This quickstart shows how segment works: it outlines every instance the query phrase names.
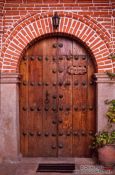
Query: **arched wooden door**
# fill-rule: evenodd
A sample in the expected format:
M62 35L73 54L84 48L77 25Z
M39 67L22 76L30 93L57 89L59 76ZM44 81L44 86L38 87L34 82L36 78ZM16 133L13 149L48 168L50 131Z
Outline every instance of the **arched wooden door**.
M54 37L50 38L47 38L36 43L29 48L26 52L20 64L20 73L22 74L22 78L20 86L20 126L21 148L21 153L25 156L36 156L43 157L41 156L58 157L86 157L90 156L90 152L89 145L91 142L92 135L94 134L96 129L95 98L95 88L94 84L92 80L92 76L95 71L94 66L92 60L88 55L83 46L82 46L75 41L67 38L61 37Z

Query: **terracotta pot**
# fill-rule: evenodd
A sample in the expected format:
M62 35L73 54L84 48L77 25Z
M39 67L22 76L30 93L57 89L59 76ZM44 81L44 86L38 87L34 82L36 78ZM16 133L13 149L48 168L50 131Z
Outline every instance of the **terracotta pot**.
M99 163L100 163L105 166L114 166L115 164L115 145L107 145L103 147L98 149L98 155Z

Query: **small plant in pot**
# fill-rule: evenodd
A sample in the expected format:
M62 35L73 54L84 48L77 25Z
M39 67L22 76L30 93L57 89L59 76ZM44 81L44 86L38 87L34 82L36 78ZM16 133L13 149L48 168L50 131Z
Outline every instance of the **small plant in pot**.
M107 113L106 114L106 115L108 119L108 123L111 124L115 124L115 100L111 100L111 101L106 100L105 103L110 105L109 106Z
M95 137L93 139L92 148L97 154L98 162L105 166L107 166L111 167L115 166L115 130L114 126L115 122L115 100L111 100L111 101L106 100L105 103L109 105L108 111L106 112L106 116L108 119L107 125L107 129L103 131L101 131L95 134Z
M96 133L95 137L92 144L92 148L96 150L98 154L98 162L106 166L114 166L115 164L115 132L114 130L110 132L106 131L103 131Z

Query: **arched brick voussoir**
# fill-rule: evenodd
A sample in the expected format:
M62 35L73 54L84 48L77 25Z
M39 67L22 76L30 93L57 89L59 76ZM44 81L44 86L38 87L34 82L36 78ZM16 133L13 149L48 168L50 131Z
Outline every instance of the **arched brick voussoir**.
M33 40L38 37L49 33L53 33L54 32L52 26L52 14L46 15L45 16L45 17L37 15L38 16L34 16L30 17L26 20L22 21L19 25L15 27L11 34L7 39L5 44L3 56L3 60L2 71L5 71L5 67L7 67L7 65L5 61L6 59L8 60L9 59L10 64L8 66L8 70L11 71L17 70L18 66L19 58L22 52L27 45ZM73 18L73 17L72 13L68 18L68 15L63 13L62 17L60 19L60 26L58 32L70 34L83 41L89 48L92 52L96 60L101 59L101 57L105 59L105 61L106 61L109 54L109 49L106 44L102 36L102 32L101 35L98 30L93 30L95 29L91 26L93 25L88 25L85 20L80 20L80 15L78 19ZM109 64L109 69L113 70L112 69L112 63ZM8 54L12 56L8 58ZM97 66L99 64L98 60L97 62ZM14 60L15 62L14 66L13 64ZM106 53L105 55L105 51L106 49ZM102 70L105 71L105 69Z
M33 40L38 37L44 35L48 33L52 33L53 31L52 25L51 22L51 18L45 18L47 19L43 19L36 21L34 21L22 28L21 29L11 41L9 41L9 44L6 49L4 53L4 57L2 70L3 70L7 67L9 70L11 65L11 70L17 70L17 67L19 59L20 56L25 47ZM4 64L6 59L9 60L8 68L7 66L8 65ZM15 62L15 65L12 63Z
M76 13L60 11L59 14L59 15L61 18L64 17L70 18L81 21L82 22L94 29L103 39L104 40L106 41L104 42L110 42L110 37L111 37L110 35L104 27L104 26L100 24L90 16L86 15L84 16L78 13ZM39 19L44 19L48 17L52 17L53 16L53 12L49 11L51 12L44 13L46 12L42 13L38 13L28 14L23 17L14 24L14 29L12 26L12 28L7 34L7 38L5 42L5 45L9 43L9 42L16 33L24 26L30 24L30 23Z
M96 31L89 26L88 26L82 22L71 19L71 21L69 18L67 22L67 19L62 18L60 31L65 33L67 32L69 34L76 36L76 38L78 38L86 44L84 45L87 45L93 54L95 58L97 63L97 67L100 68L100 69L102 73L101 67L100 65L103 60L103 64L105 64L107 60L108 64L109 62L108 69L110 69L112 68L112 62L110 59L108 63L108 56L110 53L108 48L106 44L102 39L96 32ZM66 26L66 22L70 23L70 24ZM66 21L65 23L62 21ZM104 68L103 71L105 71ZM99 72L99 69L98 70Z

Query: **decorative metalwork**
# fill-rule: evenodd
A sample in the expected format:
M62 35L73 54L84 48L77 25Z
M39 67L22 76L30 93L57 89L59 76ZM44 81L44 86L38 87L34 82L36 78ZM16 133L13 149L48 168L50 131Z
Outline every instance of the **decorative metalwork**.
M61 43L54 43L53 46L53 48L62 48L63 46L63 44Z
M68 66L67 72L71 75L82 75L86 73L87 71L86 67L84 66L70 66L69 68Z

